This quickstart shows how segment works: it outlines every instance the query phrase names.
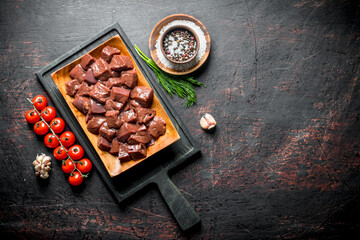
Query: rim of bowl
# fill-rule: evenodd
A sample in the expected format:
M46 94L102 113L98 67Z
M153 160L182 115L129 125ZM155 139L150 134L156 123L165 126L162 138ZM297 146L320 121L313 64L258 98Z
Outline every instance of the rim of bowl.
M173 63L180 64L187 63L193 60L196 56L198 54L199 48L200 45L198 36L193 29L187 26L181 25L175 25L166 30L162 36L162 37L160 40L160 46L162 53L166 59ZM167 57L167 54L165 54L163 46L163 43L164 37L171 31L175 29L184 29L192 33L195 38L196 42L196 47L194 55L192 57L185 61L179 61L173 60Z

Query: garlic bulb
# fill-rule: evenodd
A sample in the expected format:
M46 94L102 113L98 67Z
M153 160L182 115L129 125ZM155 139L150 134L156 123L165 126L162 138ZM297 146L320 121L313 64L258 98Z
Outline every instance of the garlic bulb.
M36 160L33 163L35 171L36 176L40 176L40 178L45 179L47 179L49 176L49 172L51 169L51 158L48 156L42 153L42 154L36 156Z
M201 127L205 130L210 131L214 129L216 125L216 122L213 116L207 113L205 113L205 115L201 118L200 123Z

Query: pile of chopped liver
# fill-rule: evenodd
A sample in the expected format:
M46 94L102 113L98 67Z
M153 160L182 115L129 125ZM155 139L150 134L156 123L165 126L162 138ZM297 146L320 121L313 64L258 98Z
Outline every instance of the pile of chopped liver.
M71 80L65 83L66 94L74 98L72 104L81 112L86 116L87 130L93 134L99 135L97 144L98 148L117 156L121 162L141 159L147 157L147 147L153 145L158 138L166 133L166 122L160 117L156 116L156 111L151 107L153 99L153 89L143 86L138 86L138 76L131 60L127 55L120 55L120 50L109 46L102 48L101 56L98 60L89 54L85 54L82 58L80 64L76 65L70 72Z

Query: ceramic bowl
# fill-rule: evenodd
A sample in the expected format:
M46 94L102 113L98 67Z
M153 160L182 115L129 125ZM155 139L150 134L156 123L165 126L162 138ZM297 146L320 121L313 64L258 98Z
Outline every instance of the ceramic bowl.
M186 26L182 25L178 25L171 27L165 31L160 40L160 47L162 52L166 59L173 63L180 64L188 63L194 59L198 53L200 44L199 39L197 35L194 30ZM186 30L191 33L194 37L196 42L196 47L194 55L190 58L184 61L177 61L170 58L165 53L163 43L165 36L170 32L177 29L182 29Z

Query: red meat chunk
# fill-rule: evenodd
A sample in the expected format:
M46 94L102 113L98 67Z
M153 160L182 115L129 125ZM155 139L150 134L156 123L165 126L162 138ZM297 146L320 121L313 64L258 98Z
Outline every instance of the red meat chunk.
M135 69L130 69L132 70L122 71L121 74L121 83L125 85L130 88L134 88L138 83L138 77Z
M79 111L86 115L88 112L90 105L90 101L88 97L78 96L76 96L72 103Z
M83 81L79 87L77 94L79 96L89 96L90 90L89 86L84 80L84 83Z
M90 54L86 53L82 58L80 64L82 68L86 70L87 69L91 66L90 65L94 63L95 62L95 58L93 58Z
M111 90L110 98L115 101L120 102L124 104L125 104L128 99L130 94L130 90L118 87L113 87Z
M141 105L135 100L130 100L130 105L134 108L141 107Z
M109 151L111 148L111 143L103 137L101 136L99 136L98 139L97 145L99 149L103 150L104 151Z
M111 71L112 76L113 78L118 77L122 76L121 75L121 73L117 71Z
M71 78L76 79L80 82L80 83L84 81L86 72L85 71L81 66L80 64L77 64L70 72L69 74Z
M119 110L119 111L123 108L124 104L114 101L110 99L108 99L105 104L105 109L108 111L115 110Z
M146 108L150 108L153 100L153 91L151 88L143 86L137 86L131 91L131 95L130 97L138 102L142 107Z
M136 112L132 109L129 110L124 112L122 112L122 118L123 122L127 122L134 123L137 121L137 117Z
M128 152L131 158L131 159L136 160L144 158L147 156L147 149L145 144L139 143L141 144L133 145L128 145Z
M93 88L90 92L90 97L91 97L97 100L101 103L105 104L110 95L110 89L106 87L106 86L99 82L95 84Z
M97 83L97 81L95 77L91 68L89 68L86 73L84 81L90 85L93 85Z
M105 116L107 120L108 126L111 128L120 128L123 122L119 114L119 111L117 110L111 110L106 112Z
M95 134L99 134L99 130L101 126L106 120L106 118L101 116L95 116L90 120L89 120L87 124L87 128L89 132Z
M109 78L107 82L106 81L106 86L111 89L113 86L121 87L119 86L121 86L121 82L120 78Z
M122 55L114 55L112 59L109 66L110 66L110 69L114 71L121 71L134 68L133 64L131 60L128 56Z
M88 112L85 117L86 124L87 123L95 116L89 112Z
M146 144L150 142L151 141L151 137L149 133L145 130L143 131L138 131L137 133L133 134L128 138L127 143L132 145L141 143Z
M166 123L161 117L155 116L153 120L150 123L148 127L148 131L152 137L153 137L156 139L165 134L166 130Z
M114 138L112 141L111 146L111 148L109 152L110 154L117 155L119 151L119 144L120 144L118 140L116 139L118 138Z
M128 101L124 107L123 111L127 111L135 108L130 104L130 101Z
M123 162L130 161L131 159L130 160L130 155L128 153L128 148L126 144L120 142L119 144L118 153L118 160L119 158L120 162Z
M72 80L71 80L65 83L65 86L66 94L72 97L76 94L80 86L80 82L79 84L78 80L74 79Z
M154 118L156 114L156 110L155 109L151 109L147 108L137 107L135 110L138 118L138 122L141 124L146 124Z
M103 137L109 141L110 142L112 142L112 139L115 137L116 133L117 130L113 128L110 128L107 123L108 122L104 122L100 128L99 131L99 135Z
M116 48L109 46L105 46L107 47L104 47L101 53L101 58L105 60L106 62L110 63L111 60L114 54L115 55L120 54L120 50Z
M106 111L103 104L100 103L92 99L90 99L90 104L89 113L92 114L104 114Z
M111 75L111 72L109 66L107 62L100 58L101 59L96 60L91 66L91 68L95 77L100 80L102 81L106 81Z
M117 133L117 137L119 141L125 143L130 136L132 134L137 132L140 126L135 124L127 123L125 122L120 128L118 132Z

